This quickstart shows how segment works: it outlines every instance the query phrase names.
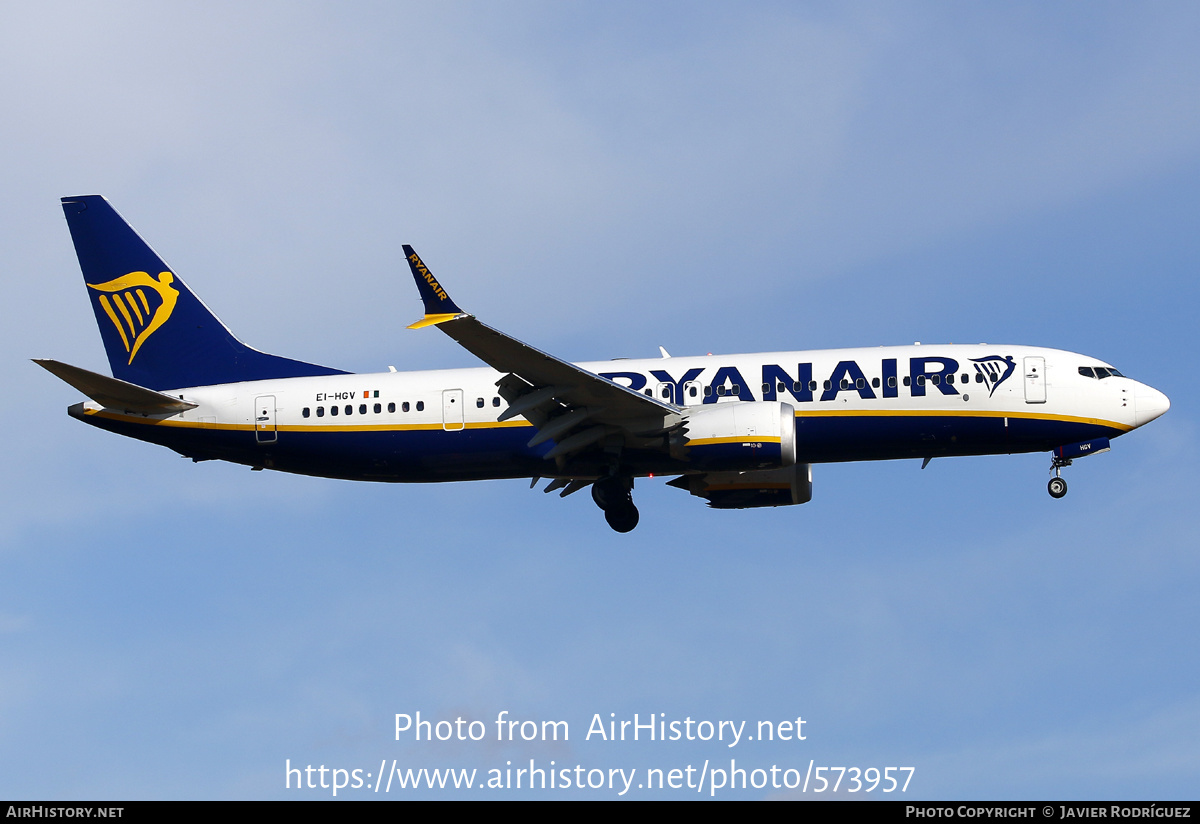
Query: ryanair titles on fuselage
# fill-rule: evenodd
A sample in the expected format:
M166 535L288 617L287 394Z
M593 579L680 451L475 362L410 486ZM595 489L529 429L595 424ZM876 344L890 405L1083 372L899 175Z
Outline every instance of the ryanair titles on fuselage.
M856 359L848 358L838 361L829 374L815 373L813 362L797 362L794 369L777 363L761 363L759 387L755 387L738 366L722 365L711 369L711 377L700 378L710 371L709 367L671 368L669 361L663 361L663 367L646 371L599 371L600 375L636 391L651 389L653 394L683 405L716 403L723 398L753 401L790 400L801 403L836 400L841 393L851 393L864 400L899 397L902 387L907 395L922 397L932 390L951 397L969 391L972 383L990 396L1016 372L1016 360L1012 354L993 354L962 360L944 355L922 355L907 358L902 371L900 357L882 357L869 376Z

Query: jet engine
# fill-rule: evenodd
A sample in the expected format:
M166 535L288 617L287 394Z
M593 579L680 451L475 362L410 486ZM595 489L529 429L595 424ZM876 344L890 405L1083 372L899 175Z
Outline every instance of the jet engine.
M779 402L731 402L690 409L685 414L683 425L670 435L671 456L703 469L740 471L791 467L796 462L795 416L792 406Z

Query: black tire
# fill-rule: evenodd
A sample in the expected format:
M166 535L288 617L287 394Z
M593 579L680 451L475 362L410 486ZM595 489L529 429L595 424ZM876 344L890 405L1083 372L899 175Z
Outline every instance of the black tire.
M1067 494L1067 485L1064 479L1060 477L1055 477L1050 480L1048 484L1048 492L1052 498L1059 499L1063 497Z
M605 518L610 527L618 533L628 533L636 527L639 521L639 512L634 504L629 503L624 505L610 508L605 511Z
M597 506L606 512L613 509L619 509L625 505L632 505L632 496L628 487L619 479L610 477L596 481L592 486L592 497Z

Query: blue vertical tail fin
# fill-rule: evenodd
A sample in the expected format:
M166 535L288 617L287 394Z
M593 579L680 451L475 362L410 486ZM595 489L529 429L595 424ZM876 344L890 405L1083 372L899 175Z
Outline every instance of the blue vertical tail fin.
M62 204L114 378L157 390L278 378L340 374L345 372L259 352L240 342L100 195L62 198Z

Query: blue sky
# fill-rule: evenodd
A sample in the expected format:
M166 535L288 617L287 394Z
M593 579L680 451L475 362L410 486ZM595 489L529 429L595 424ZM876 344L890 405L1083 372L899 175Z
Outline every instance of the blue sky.
M527 763L665 769L736 757L740 766L915 766L914 798L1192 798L1200 764L1197 623L1196 393L1188 365L1195 354L1200 198L1200 14L1193 5L689 4L46 4L6 7L0 42L4 202L4 463L0 558L0 790L7 798L323 798L330 792L284 790L284 762L376 771L382 759L414 767L487 769ZM657 481L637 484L642 525L627 537L610 532L586 494L560 500L517 481L435 486L362 485L202 464L80 425L64 414L77 395L27 360L47 356L101 371L107 369L57 198L103 193L244 341L266 351L358 371L475 365L444 335L403 329L421 313L398 247L411 242L464 308L534 345L570 359L816 348L913 342L1013 342L1086 352L1169 394L1171 413L1067 471L1072 493L1059 502L1045 495L1046 455L815 466L812 503L770 511L719 512ZM668 719L807 720L805 742L609 743L583 740L593 715L665 713ZM568 744L395 742L393 715L492 720L506 709L512 718L569 721ZM790 797L769 787L721 797Z

